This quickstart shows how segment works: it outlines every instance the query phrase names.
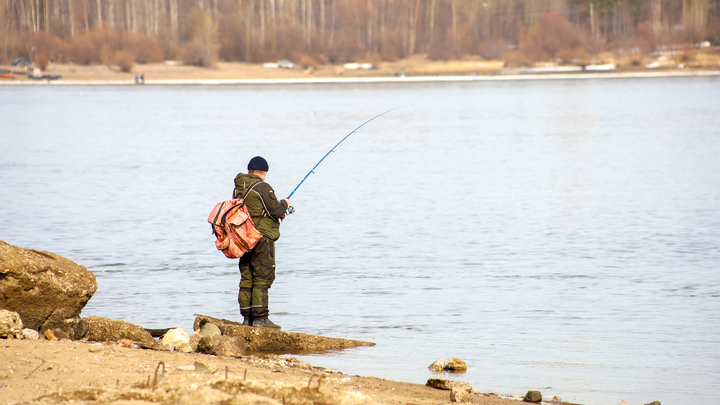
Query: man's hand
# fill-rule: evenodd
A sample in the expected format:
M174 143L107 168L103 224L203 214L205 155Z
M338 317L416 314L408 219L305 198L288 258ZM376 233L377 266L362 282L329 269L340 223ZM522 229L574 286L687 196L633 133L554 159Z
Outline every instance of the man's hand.
M290 206L290 200L287 198L285 198L280 201L284 201L286 202L288 207Z

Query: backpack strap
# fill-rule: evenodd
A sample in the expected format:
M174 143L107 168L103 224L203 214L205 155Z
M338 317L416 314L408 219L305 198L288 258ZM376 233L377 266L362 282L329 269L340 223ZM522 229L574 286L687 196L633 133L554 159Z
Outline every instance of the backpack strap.
M245 199L254 186L262 182L262 180L259 180L252 183L251 184L247 189L245 193L242 198L242 199L244 203Z

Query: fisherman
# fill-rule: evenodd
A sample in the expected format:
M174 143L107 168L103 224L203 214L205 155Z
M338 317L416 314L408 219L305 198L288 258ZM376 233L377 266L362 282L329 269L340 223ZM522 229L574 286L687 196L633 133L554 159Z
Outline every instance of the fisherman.
M268 302L268 290L271 286L275 278L275 241L280 237L279 226L291 202L286 198L278 200L273 189L269 184L264 182L269 168L267 161L259 155L250 160L247 167L248 174L239 173L234 180L235 186L232 198L245 198L245 204L256 228L263 235L255 247L240 258L239 267L241 274L238 299L241 314L244 318L243 325L281 329L268 318L269 313Z

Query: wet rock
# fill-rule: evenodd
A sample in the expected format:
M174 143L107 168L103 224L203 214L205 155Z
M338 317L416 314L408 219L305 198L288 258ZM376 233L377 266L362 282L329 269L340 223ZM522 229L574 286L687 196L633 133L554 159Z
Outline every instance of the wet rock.
M540 391L528 391L523 399L523 402L538 403L542 402L542 396Z
M654 401L652 402L651 402L647 404L644 405L661 405L660 401Z
M20 315L16 312L8 310L0 310L0 338L19 338L22 336L23 324Z
M467 366L465 362L457 358L450 358L444 368L444 370L447 370L453 372L462 372L467 371Z
M244 340L238 337L226 336L219 336L215 336L203 337L199 342L197 346L196 352L215 355L222 355L239 356L243 354L246 348Z
M562 400L562 398L558 396L554 396L552 400L552 401L556 401L561 402Z
M141 343L148 347L158 346L158 344L152 336L146 330L139 326L126 321L109 319L102 317L92 316L81 319L80 323L83 327L87 327L87 332L83 339L90 341L97 341L101 342L130 340L136 342Z
M184 344L186 345L188 350L191 348L189 344L190 338L187 333L181 328L175 328L167 331L164 335L161 340L161 344L165 346L170 348L177 349Z
M0 308L17 312L21 318L25 327L41 331L57 328L72 336L81 311L97 289L95 275L82 266L54 253L16 247L1 241L0 243Z
M438 359L429 366L427 367L432 371L438 373L442 373L446 363L445 359Z
M619 405L630 405L629 403L623 400L622 400Z
M372 346L376 343L353 340L333 338L292 332L287 332L276 329L244 326L240 323L223 319L218 319L203 315L197 315L194 325L194 330L200 330L208 322L214 324L220 329L223 336L239 337L245 341L245 351L281 352L300 352L334 350L360 346Z
M201 337L217 336L222 335L220 328L212 323L208 322L202 326L202 327L198 333L199 333Z
M426 386L432 387L438 389L447 390L458 389L467 390L469 393L472 389L470 384L465 382L448 380L444 379L434 379L432 378L427 380Z
M39 338L39 334L36 330L28 328L26 328L21 331L22 337L23 339L32 340L36 340Z

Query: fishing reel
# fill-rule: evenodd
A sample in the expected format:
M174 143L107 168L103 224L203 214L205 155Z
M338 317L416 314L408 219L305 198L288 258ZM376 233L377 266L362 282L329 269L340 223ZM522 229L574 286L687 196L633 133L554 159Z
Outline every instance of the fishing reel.
M292 206L288 206L287 210L286 211L287 215L293 214L295 211L294 207Z

